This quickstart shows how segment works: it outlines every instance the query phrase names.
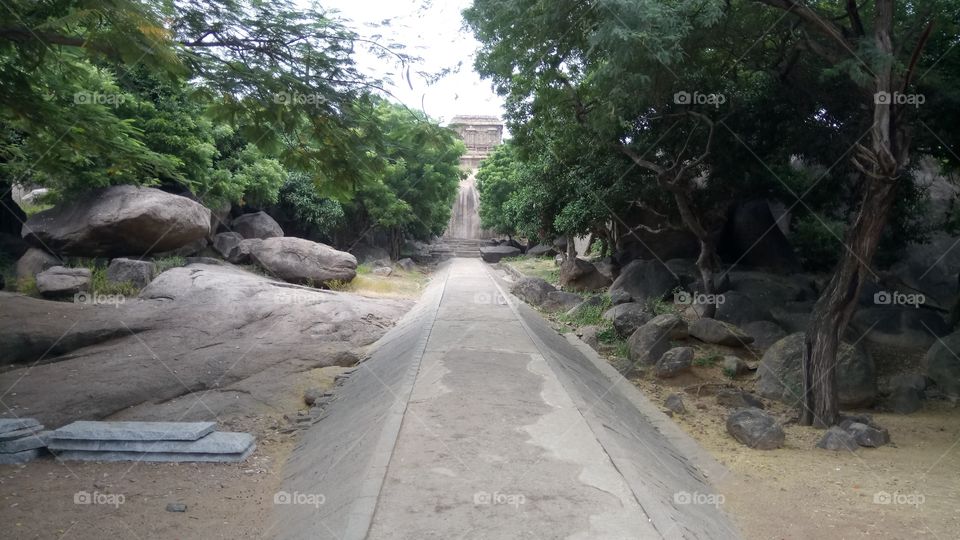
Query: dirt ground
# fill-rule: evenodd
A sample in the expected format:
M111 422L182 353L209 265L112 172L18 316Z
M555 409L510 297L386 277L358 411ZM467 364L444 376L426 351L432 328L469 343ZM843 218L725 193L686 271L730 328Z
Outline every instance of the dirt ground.
M746 539L876 538L893 539L928 538L942 540L960 538L960 410L947 401L927 401L923 411L909 415L885 414L867 410L879 424L889 430L893 444L880 448L835 452L814 448L824 431L795 424L792 410L765 399L768 409L785 424L786 440L784 448L770 451L750 450L727 435L725 423L727 409L717 404L714 395L717 387L696 387L705 381L752 390L754 382L751 374L732 381L724 376L719 367L693 367L694 374L668 381L656 380L650 375L633 378L633 382L656 403L661 403L670 393L681 392L688 412L673 416L677 423L730 470L728 477L712 479L725 497L724 508L734 517Z

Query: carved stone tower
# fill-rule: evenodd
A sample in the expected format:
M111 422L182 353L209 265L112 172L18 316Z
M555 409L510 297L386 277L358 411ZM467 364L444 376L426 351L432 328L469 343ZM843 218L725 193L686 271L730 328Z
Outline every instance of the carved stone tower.
M461 167L469 172L469 176L461 181L458 195L453 207L450 221L444 236L449 238L470 239L490 238L494 236L492 232L481 229L478 211L479 205L479 195L475 186L475 173L483 159L489 156L497 145L501 144L503 136L503 123L499 118L491 116L455 116L449 125L466 144L467 151L461 159Z

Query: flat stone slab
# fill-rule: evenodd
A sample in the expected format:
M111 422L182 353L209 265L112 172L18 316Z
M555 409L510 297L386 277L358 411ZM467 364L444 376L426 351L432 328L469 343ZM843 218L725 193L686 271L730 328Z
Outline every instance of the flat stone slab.
M0 465L9 465L26 463L40 456L41 450L37 448L14 453L4 453L0 454Z
M59 460L70 461L117 462L125 461L162 462L210 462L233 463L241 462L248 458L256 449L256 445L254 443L243 453L227 454L187 453L165 452L139 452L111 451L107 452L74 450L62 451L56 453Z
M0 434L0 442L9 441L29 436L43 431L44 426L40 425L36 425L28 428L23 429Z
M89 421L78 421L56 430L53 435L54 439L110 440L115 441L195 441L209 434L215 430L216 426L215 422L147 422L125 421L111 422Z
M87 440L53 439L48 445L50 450L59 452L72 450L87 451L169 453L216 454L241 454L254 444L254 437L247 433L223 432L214 432L195 441L141 441L111 440Z
M40 424L36 419L30 418L0 418L0 434L9 433L7 432L17 431L40 425Z
M12 440L0 442L0 454L5 454L16 453L34 449L45 448L50 440L51 431L43 431L38 433Z

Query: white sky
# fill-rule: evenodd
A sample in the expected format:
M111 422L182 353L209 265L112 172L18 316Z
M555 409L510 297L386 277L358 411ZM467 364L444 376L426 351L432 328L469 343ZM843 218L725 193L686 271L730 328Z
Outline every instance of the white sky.
M407 54L422 57L422 61L411 69L412 89L398 72L388 90L400 101L415 110L422 110L445 125L454 115L475 114L502 116L502 101L493 91L489 82L482 80L473 69L474 54L479 47L471 32L464 30L461 11L471 4L471 0L320 0L323 9L339 11L340 17L353 22L348 25L366 39L381 33L385 40L405 44ZM381 76L390 71L399 72L398 66L364 51L358 51L357 59L361 69L376 76ZM456 68L459 64L459 70L432 84L413 72L418 71L437 73L444 69ZM389 20L389 26L374 27L385 20Z

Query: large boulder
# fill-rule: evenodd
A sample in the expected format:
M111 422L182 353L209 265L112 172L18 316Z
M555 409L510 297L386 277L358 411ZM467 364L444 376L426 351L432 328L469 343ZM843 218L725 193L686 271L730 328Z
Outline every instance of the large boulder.
M553 312L560 311L567 311L575 307L581 303L583 299L580 295L568 292L555 290L555 291L548 293L545 300L539 307L544 310Z
M726 427L729 434L739 442L753 449L770 450L782 447L785 440L785 433L781 425L769 414L762 410L755 408L741 408L733 411L727 418Z
M650 300L658 300L667 297L680 283L677 276L664 264L656 260L635 260L622 269L618 277L610 287L610 294L613 304L619 304L633 301L645 304Z
M800 269L800 264L792 247L773 216L768 202L764 200L751 200L738 205L730 214L718 249L725 260L737 261L741 265L792 273Z
M566 316L573 318L581 317L588 314L592 311L603 311L603 308L606 306L607 300L603 295L595 295L587 298L566 312Z
M655 365L671 347L671 340L683 339L688 336L687 324L676 315L664 314L656 317L636 330L627 340L629 358L632 362L643 365Z
M856 436L839 426L831 426L824 434L816 445L819 448L834 451L853 451L859 448Z
M215 235L213 239L213 248L223 257L228 260L231 258L231 254L236 250L244 239L238 232L224 232Z
M93 191L70 202L36 214L28 219L22 230L22 236L35 245L41 245L65 255L104 256L142 255L170 251L206 237L210 229L210 211L200 204L185 197L171 194L152 188L121 185Z
M511 292L519 298L531 305L538 306L544 303L550 293L556 292L556 288L548 282L540 278L532 277L524 277L515 283L511 288Z
M260 241L251 247L251 257L262 267L278 277L288 282L301 283L309 282L320 283L333 280L350 281L356 276L357 261L354 256L346 252L339 251L329 246L303 239L292 237L271 237Z
M911 244L904 249L904 258L889 269L910 288L922 292L927 298L927 304L934 304L946 309L951 308L958 299L958 270L960 270L960 249L955 249L960 239L942 232L934 232L926 244Z
M703 318L695 321L690 325L689 330L690 335L706 343L735 347L743 347L751 343L753 339L736 326L712 319Z
M609 286L611 282L609 278L601 273L591 262L573 257L575 258L569 258L561 264L559 279L560 285L566 289L589 292L601 290Z
M694 354L694 350L690 347L677 347L669 350L663 354L656 364L654 370L657 377L662 378L671 378L691 370Z
M51 255L45 251L37 248L29 248L17 262L16 267L16 278L21 279L33 278L39 273L55 266L59 266L63 264L58 258Z
M927 351L941 337L949 334L950 329L942 316L933 310L902 305L862 307L855 314L851 322L851 326L856 334L868 342L883 347L892 347L922 351Z
M157 272L156 264L150 261L139 260L123 258L115 258L110 263L107 269L106 276L107 280L114 283L129 283L138 288L144 288L152 281Z
M628 337L634 333L636 329L650 321L654 317L645 306L639 303L629 302L630 303L619 304L612 307L603 314L604 318L611 321L617 333L622 337Z
M279 224L270 216L261 210L260 212L245 214L237 217L232 220L231 229L247 239L264 239L284 236L284 232Z
M526 254L533 257L552 257L557 255L557 250L552 246L544 244L539 244L532 247L527 250Z
M514 257L521 254L521 250L515 247L498 245L499 246L486 246L479 249L483 261L490 263L498 263L502 258Z
M742 326L742 330L753 339L752 345L761 349L766 349L781 339L789 335L777 323L770 321L752 321Z
M36 283L38 291L45 297L60 297L73 295L91 290L90 289L92 274L91 270L86 268L69 268L61 266L55 266L37 274Z
M954 399L960 398L960 358L956 351L960 351L960 332L956 332L936 342L928 351L923 359L921 364L924 374L933 381L936 386L946 395Z
M802 364L805 336L802 332L790 335L776 343L767 350L762 358L758 371L759 378L756 389L760 395L794 405L802 401ZM873 403L877 396L876 370L871 356L862 347L841 343L838 353L837 377L840 406L844 408L857 408L867 406Z

